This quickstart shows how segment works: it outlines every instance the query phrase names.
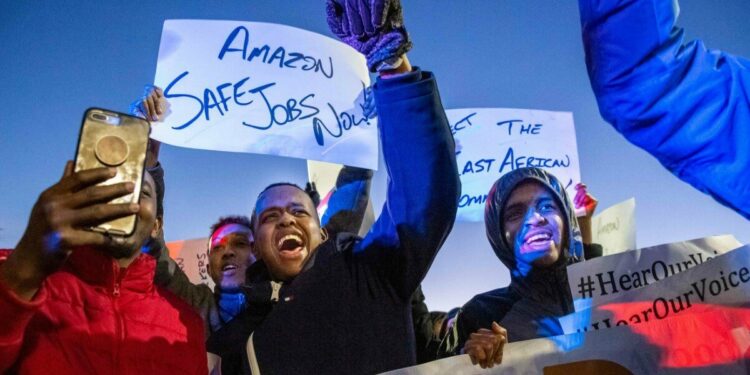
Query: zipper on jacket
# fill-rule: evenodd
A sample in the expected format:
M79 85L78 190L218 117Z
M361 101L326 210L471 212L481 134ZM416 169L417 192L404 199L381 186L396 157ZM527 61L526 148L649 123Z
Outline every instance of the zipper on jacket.
M120 373L120 357L121 347L125 339L124 334L125 331L124 326L124 321L119 307L119 298L121 294L120 290L122 281L126 273L126 269L120 269L119 265L114 264L115 270L115 279L112 291L112 303L113 313L115 320L116 338L114 356L114 364L112 374Z

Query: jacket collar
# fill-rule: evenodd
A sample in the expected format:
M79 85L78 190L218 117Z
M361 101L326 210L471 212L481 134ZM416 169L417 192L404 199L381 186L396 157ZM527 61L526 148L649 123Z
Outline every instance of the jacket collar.
M83 248L73 251L67 261L67 268L85 282L92 285L104 287L114 291L116 284L120 290L126 290L141 293L151 292L155 288L153 283L157 261L151 256L142 252L127 268L121 268L115 259L100 251L90 248Z

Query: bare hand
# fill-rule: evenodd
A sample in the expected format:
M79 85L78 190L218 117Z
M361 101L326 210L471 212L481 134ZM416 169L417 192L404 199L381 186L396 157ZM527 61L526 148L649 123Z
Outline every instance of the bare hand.
M507 342L507 331L497 323L493 322L491 330L483 328L474 333L472 333L464 345L463 352L470 355L471 360L474 365L478 364L483 368L492 368L496 364L500 364L502 361L503 350L504 346Z
M399 75L406 73L411 72L413 68L409 60L405 54L401 56L402 60L400 65L394 69L387 70L383 70L378 73L381 78L392 78Z
M164 96L162 89L156 86L146 84L143 96L131 104L131 114L153 121L162 122L170 114L170 104Z
M19 243L6 262L0 265L0 279L21 297L30 300L48 275L56 271L75 248L82 246L108 246L119 239L84 229L115 219L134 214L139 211L139 204L106 204L111 200L133 192L133 182L127 182L101 186L96 185L115 176L115 169L101 168L73 172L73 162L68 162L63 176L60 181L43 192L39 197L31 212L28 226Z
M131 114L144 118L151 121L163 122L166 117L171 113L170 108L170 104L164 96L162 89L156 86L146 84L143 97L132 103L130 109ZM160 146L160 142L150 138L146 160L146 167L151 168L157 165Z

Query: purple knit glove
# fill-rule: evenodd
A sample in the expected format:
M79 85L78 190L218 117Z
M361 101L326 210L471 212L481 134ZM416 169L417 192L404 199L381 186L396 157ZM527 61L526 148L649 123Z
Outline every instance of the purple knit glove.
M365 55L369 70L374 72L381 63L401 56L411 49L412 44L408 34L403 24L403 18L400 0L327 0L327 21L330 29L341 40Z

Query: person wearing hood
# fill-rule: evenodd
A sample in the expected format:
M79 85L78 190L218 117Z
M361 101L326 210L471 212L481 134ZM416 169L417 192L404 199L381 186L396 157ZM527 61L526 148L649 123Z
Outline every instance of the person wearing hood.
M448 328L440 349L442 355L470 354L473 363L490 368L502 360L502 348L505 343L563 334L557 318L574 312L572 297L568 289L566 266L584 260L584 247L595 247L599 245L584 245L573 205L560 181L550 173L538 168L519 168L505 175L495 182L488 195L485 210L485 222L487 237L496 255L511 272L511 282L509 286L476 295L464 305Z

